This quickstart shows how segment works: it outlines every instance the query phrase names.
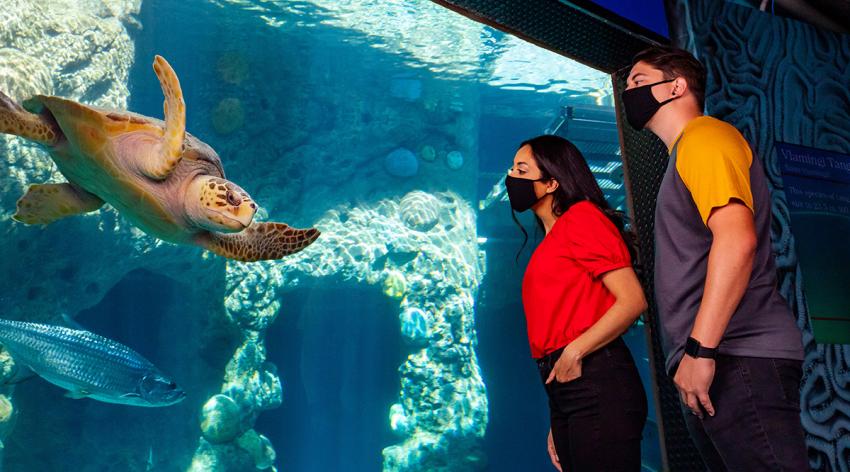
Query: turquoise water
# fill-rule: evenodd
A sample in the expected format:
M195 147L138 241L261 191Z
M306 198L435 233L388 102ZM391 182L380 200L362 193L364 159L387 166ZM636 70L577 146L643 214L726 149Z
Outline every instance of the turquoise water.
M17 138L3 140L3 272L10 317L54 323L66 311L87 329L129 345L174 377L189 397L169 408L146 409L64 398L62 390L37 378L2 389L15 413L2 427L5 470L271 470L550 470L544 444L548 427L546 399L528 350L519 287L529 249L514 263L521 238L498 187L519 141L548 131L573 139L588 159L611 203L622 208L625 202L609 76L484 26L428 2L319 0L312 2L229 0L213 1L57 2L55 16L21 0L7 14L27 21L7 22L11 29L46 23L27 43L0 34L0 65L12 71L0 83L8 91L54 94L162 118L162 92L150 66L156 53L166 58L179 76L187 107L187 130L217 150L229 179L243 187L262 208L258 218L322 230L322 237L307 250L278 262L251 264L229 263L198 248L174 246L137 233L111 208L40 227L25 227L8 219L25 184L60 179L45 153ZM231 397L239 409L230 425L239 437L212 445L201 429L204 405L219 392ZM643 455L647 471L661 469L652 401ZM643 329L639 325L626 335L647 386L650 381ZM83 37L71 58L51 38Z

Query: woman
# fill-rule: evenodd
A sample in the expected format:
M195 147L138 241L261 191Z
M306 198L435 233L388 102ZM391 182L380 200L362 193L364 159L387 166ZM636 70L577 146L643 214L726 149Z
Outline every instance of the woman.
M582 155L572 143L560 137L546 135L522 142L505 182L512 209L519 212L532 209L545 235L529 261L522 285L522 294L532 355L537 361L549 401L551 426L548 439L550 457L557 470L578 471L639 471L641 436L647 413L646 397L634 362L621 336L646 308L646 301L631 263L631 255L624 241L621 218L609 206Z

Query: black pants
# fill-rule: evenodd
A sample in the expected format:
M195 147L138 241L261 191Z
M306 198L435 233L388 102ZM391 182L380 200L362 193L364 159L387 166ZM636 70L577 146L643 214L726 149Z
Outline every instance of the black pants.
M706 464L712 472L725 471L787 471L800 472L809 470L805 440L800 418L799 389L802 374L801 361L720 355L716 360L715 375L708 393L716 412L714 417L706 416L701 420L683 405L683 412L688 429Z
M555 381L545 386L549 401L553 439L562 466L564 471L639 471L641 467L641 437L647 414L647 399L633 359L622 338L618 338L582 360L582 376L570 382L562 383ZM543 382L547 379L562 350L560 350L537 361Z

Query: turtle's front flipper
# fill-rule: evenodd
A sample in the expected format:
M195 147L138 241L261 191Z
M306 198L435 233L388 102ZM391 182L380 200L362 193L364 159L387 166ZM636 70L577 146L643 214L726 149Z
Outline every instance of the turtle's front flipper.
M320 233L317 229L296 229L282 223L255 223L239 233L224 234L220 233L204 233L197 242L203 247L221 256L231 259L247 262L278 259L297 252L305 248L317 239Z
M18 200L16 213L12 217L17 221L30 225L39 224L48 224L64 217L95 211L103 205L104 201L92 194L69 183L60 184L32 184L26 194Z
M181 160L183 151L185 132L185 121L186 113L182 90L175 72L164 58L156 55L153 66L160 83L165 99L164 103L165 131L157 154L152 155L145 163L143 170L146 175L152 178L160 180L166 178Z
M14 102L11 98L0 92L0 133L16 135L46 145L52 145L57 142L59 133L58 127L52 122L42 116L28 112L18 104Z

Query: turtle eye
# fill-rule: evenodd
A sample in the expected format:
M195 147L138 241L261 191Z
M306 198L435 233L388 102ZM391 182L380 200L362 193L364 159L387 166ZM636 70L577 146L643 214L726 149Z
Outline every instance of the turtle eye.
M237 195L230 191L228 191L226 195L226 199L227 203L233 206L239 206L242 202L241 200Z

